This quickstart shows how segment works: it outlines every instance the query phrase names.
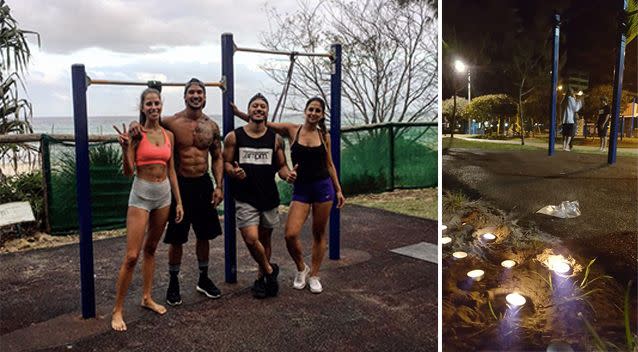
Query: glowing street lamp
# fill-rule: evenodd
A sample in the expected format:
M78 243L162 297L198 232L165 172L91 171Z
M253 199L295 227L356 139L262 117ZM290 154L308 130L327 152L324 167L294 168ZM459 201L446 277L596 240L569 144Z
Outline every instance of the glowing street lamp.
M466 66L462 60L457 59L454 64L455 70L460 73L466 72Z

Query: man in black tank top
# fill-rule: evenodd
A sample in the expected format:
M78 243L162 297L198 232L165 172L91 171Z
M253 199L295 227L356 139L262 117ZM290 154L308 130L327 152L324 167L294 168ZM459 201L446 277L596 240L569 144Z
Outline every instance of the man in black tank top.
M278 265L270 263L271 249L271 237L274 226L278 223L278 208L280 200L274 176L277 171L282 179L294 181L295 173L290 171L286 163L282 139L265 125L268 114L268 102L263 95L257 94L250 100L248 108L249 121L246 126L235 129L226 136L224 146L224 171L230 176L232 193L236 203L236 217L237 225L252 256L259 266L259 275L254 284L253 291L255 297L262 298L269 296L276 296L278 289L277 277L279 270Z

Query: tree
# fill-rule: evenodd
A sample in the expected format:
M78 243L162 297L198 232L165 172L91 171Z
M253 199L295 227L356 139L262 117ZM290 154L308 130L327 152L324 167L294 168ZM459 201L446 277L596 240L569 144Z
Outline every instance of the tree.
M19 88L25 89L22 76L31 56L31 51L24 35L34 34L37 38L39 46L39 33L20 29L16 20L12 17L9 7L4 0L0 0L0 77L2 93L2 100L0 104L0 134L25 133L32 133L33 131L29 122L32 112L32 107L29 101L19 96ZM26 144L2 144L0 148L0 159L11 153L14 170L16 173L20 150L25 151L30 159L34 147Z
M505 118L515 116L517 112L517 103L509 96L505 94L492 94L474 98L467 106L465 112L465 116L469 118L474 119L480 122L489 122L492 126L501 118Z
M370 124L388 122L409 122L435 120L437 115L438 85L437 34L437 13L430 0L397 1L391 0L348 1L344 0L325 0L312 5L300 2L300 9L291 15L283 16L273 9L269 9L272 30L262 34L262 45L272 50L322 52L329 51L328 43L342 43L342 93L345 103L342 115L348 124ZM329 88L330 62L324 58L312 58L299 57L296 62L290 86L293 110L301 111L307 97L319 95L329 103ZM285 83L287 71L275 62L269 62L263 66L268 75L281 84Z
M456 97L446 99L442 103L442 115L444 122L450 123L451 132L453 136L453 131L456 127L455 125L456 123L455 118L457 117L464 118L465 114L468 103L467 99L457 96Z

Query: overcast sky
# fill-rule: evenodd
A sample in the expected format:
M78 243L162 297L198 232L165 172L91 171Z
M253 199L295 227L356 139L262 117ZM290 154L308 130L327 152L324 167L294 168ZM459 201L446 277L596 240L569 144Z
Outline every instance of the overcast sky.
M33 54L25 80L29 99L33 104L35 118L50 116L72 116L70 67L75 63L83 63L90 78L145 81L152 79L164 81L183 82L195 76L205 81L219 81L221 77L221 34L225 32L233 33L236 44L243 47L259 47L259 35L268 29L269 24L265 12L265 0L195 0L173 1L145 0L7 0L8 4L21 29L37 31L41 37L41 48L37 47L35 40L31 39ZM94 86L88 89L89 116L137 116L137 106L142 87ZM279 86L265 75L258 66L266 60L288 60L259 54L235 53L235 99L242 107L256 91L279 90ZM182 88L163 88L164 115L181 110L183 106ZM220 89L209 87L206 113L220 114L221 95ZM297 0L277 0L268 4L281 12L292 12L298 7Z

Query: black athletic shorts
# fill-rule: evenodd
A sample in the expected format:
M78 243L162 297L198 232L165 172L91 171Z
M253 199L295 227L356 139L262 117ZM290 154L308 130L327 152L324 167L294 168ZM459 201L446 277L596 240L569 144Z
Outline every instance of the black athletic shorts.
M174 196L171 203L169 219L168 225L164 239L164 243L173 244L182 244L188 242L188 234L192 223L193 230L198 240L210 240L215 238L220 235L222 231L217 211L213 206L212 202L213 185L210 175L207 173L201 176L192 178L177 175L184 212L184 216L181 222L177 224L175 222L175 210L176 204Z
M562 126L562 136L571 137L575 136L574 135L574 124L572 123L564 123Z

